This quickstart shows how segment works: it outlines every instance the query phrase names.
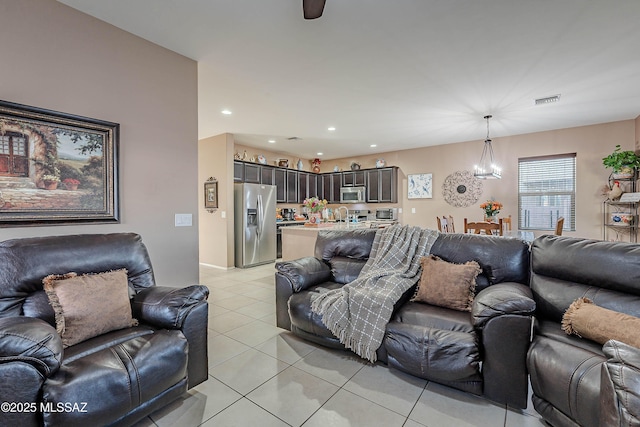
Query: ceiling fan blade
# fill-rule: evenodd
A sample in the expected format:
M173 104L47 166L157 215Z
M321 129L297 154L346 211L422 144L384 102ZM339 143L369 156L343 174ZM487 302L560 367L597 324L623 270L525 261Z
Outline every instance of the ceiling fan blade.
M326 0L303 0L303 11L305 19L315 19L321 17L322 15Z

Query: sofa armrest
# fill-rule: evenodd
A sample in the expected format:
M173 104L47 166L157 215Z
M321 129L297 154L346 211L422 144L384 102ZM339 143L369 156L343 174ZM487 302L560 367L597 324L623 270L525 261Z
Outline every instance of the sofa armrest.
M290 282L294 292L299 292L313 286L330 280L331 274L331 268L321 260L314 257L305 257L296 260L276 263L277 272L284 276Z
M208 287L201 285L193 285L182 288L178 288L155 286L142 290L135 295L132 301L133 316L139 320L161 328L174 329L182 329L184 321L191 310L198 304L208 298L209 292Z
M531 327L536 305L529 287L516 282L505 282L484 288L475 298L472 307L472 323L479 331L482 343L483 356L484 395L494 401L504 403L514 408L526 408L528 387L526 361L526 356L531 338Z
M608 340L603 347L603 351L608 360L601 367L600 425L615 426L640 426L640 349L636 348L615 340Z
M531 289L527 286L519 283L511 282L505 282L487 287L477 294L473 301L471 313L472 317L472 323L476 328L481 329L493 318L504 315L515 315L532 316L535 311L536 305L533 299Z
M329 266L322 261L314 257L306 257L291 261L276 263L275 283L276 287L276 316L277 326L284 329L291 330L291 325L288 310L288 302L290 297L294 294L310 287L330 280L331 276L331 270Z
M41 319L20 316L0 319L0 364L11 362L24 362L34 367L45 377L49 377L59 369L63 354L63 348L61 338L53 327Z

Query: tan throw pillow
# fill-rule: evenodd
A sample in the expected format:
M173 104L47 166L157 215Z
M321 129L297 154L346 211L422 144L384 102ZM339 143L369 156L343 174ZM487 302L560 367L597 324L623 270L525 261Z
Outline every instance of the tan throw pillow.
M75 273L70 273L63 275L50 275L43 279L44 289L55 312L56 326L57 332L61 335L63 344L65 348L93 337L115 330L138 325L137 320L133 319L128 291L127 269L79 276Z
M568 334L574 334L594 341L600 344L605 344L609 339L614 339L635 347L640 348L640 318L611 310L595 305L589 298L579 298L572 303L563 315L562 322L562 329Z
M456 264L445 261L434 255L430 255L421 259L422 275L417 290L411 301L417 301L461 311L471 311L471 306L475 293L476 276L482 271L477 261L470 261L464 264Z

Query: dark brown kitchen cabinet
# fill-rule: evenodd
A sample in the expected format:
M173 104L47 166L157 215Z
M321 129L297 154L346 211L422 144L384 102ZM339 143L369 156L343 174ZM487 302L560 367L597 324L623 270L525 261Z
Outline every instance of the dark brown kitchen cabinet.
M309 198L309 188L308 183L309 173L305 172L297 172L298 180L298 190L297 203L303 203L304 199Z
M315 197L324 198L323 194L319 190L319 185L320 177L317 173L304 172L300 171L298 174L298 203L303 203L306 198Z
M367 202L390 203L397 203L398 199L398 177L398 167L390 167L388 168L372 169L366 171L367 185Z
M328 173L319 175L318 180L318 196L323 199L326 199L330 203L340 203L340 188L342 185L342 173Z
M356 171L348 171L342 172L342 186L347 187L358 187L365 186L366 181L365 180L365 171L361 170Z
M260 169L260 182L261 184L270 185L274 185L275 180L274 179L274 169L273 167L265 166L261 166Z
M298 203L298 172L294 170L286 170L286 203Z
M260 183L260 166L256 164L244 163L244 182L251 183Z
M318 193L320 198L325 199L331 204L334 200L332 197L332 184L333 180L331 174L321 174L318 179L319 183L318 185L319 189Z
M340 173L331 173L332 180L331 185L332 189L331 194L332 192L332 202L335 203L340 203L340 189L342 186L342 174Z
M244 182L244 163L239 161L234 161L234 182Z
M274 185L276 185L276 203L287 203L286 169L274 168Z
M308 190L307 197L312 197L316 196L321 199L325 197L321 197L319 187L320 177L318 174L314 173L309 173L308 180Z

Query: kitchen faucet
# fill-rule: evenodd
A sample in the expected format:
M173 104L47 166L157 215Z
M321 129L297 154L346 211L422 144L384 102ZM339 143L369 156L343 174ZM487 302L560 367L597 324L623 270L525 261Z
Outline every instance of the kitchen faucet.
M340 211L341 213L341 209L344 209L346 212L345 216L343 218L342 214L340 214L340 218L348 225L349 221L349 211L347 207L345 206L341 206L337 209L339 213Z

